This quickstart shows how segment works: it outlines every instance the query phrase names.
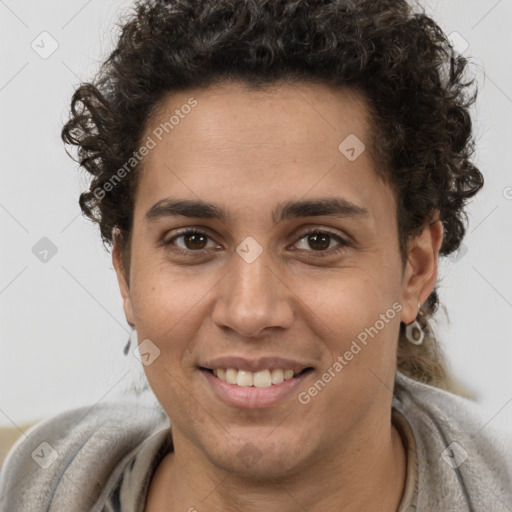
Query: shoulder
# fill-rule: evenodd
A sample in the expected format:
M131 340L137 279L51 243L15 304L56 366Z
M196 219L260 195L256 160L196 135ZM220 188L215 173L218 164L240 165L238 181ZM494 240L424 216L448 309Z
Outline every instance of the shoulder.
M32 427L15 445L8 455L0 473L0 511L5 512L36 512L50 510L72 510L76 512L90 510L103 490L105 483L117 465L128 455L156 431L168 425L168 419L163 411L137 402L126 401L117 403L100 404L90 407L83 407L59 414Z
M393 405L407 420L414 434L417 449L419 477L419 481L428 495L428 489L445 490L445 494L455 500L466 501L467 507L459 510L488 510L505 510L512 505L512 438L501 431L494 429L490 418L484 418L483 412L477 403L449 392L414 380L397 371Z

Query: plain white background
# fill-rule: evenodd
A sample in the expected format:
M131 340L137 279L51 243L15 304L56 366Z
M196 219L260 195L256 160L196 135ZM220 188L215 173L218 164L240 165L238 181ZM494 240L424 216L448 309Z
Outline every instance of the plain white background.
M97 228L79 214L78 197L86 184L84 175L66 154L59 136L73 90L81 80L89 80L115 41L115 22L120 12L129 8L132 2L107 0L53 0L48 2L0 0L0 146L1 150L0 231L0 425L11 426L33 421L79 405L92 404L121 395L136 377L137 359L121 353L130 332L125 320L110 254L103 249ZM458 256L441 262L439 293L449 315L437 316L437 331L455 376L477 396L489 425L512 432L512 337L509 330L512 313L512 173L511 169L512 99L511 32L512 4L511 0L433 0L423 4L471 60L479 82L480 93L474 114L477 143L476 163L485 176L485 187L469 207L469 225L463 249ZM58 251L45 262L38 260L32 248L46 236ZM40 55L53 49L51 44L59 46L45 59Z

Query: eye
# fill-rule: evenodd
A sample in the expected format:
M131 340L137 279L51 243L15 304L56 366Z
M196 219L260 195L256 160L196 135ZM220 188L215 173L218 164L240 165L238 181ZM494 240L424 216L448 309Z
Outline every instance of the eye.
M185 229L177 234L171 238L163 242L163 245L168 246L172 246L175 240L183 239L184 247L177 246L177 252L185 253L190 252L197 252L205 250L206 241L210 238L208 234L198 229Z
M324 229L312 229L295 234L300 237L295 244L299 244L302 241L314 250L302 249L299 250L312 253L320 257L333 255L345 250L352 245L339 235ZM195 229L185 228L167 240L162 241L164 246L175 252L187 255L191 255L191 253L199 253L208 249L207 244L211 237L205 232L196 228ZM326 250L331 248L334 241L338 243L338 247L333 250ZM182 244L176 244L176 240L181 240Z
M304 240L307 245L313 248L313 251L305 251L308 252L319 253L317 255L321 257L340 253L351 245L342 237L328 230L318 229L316 230L312 230L299 234L300 238L297 243L299 243ZM327 251L333 241L338 241L338 247L331 251Z

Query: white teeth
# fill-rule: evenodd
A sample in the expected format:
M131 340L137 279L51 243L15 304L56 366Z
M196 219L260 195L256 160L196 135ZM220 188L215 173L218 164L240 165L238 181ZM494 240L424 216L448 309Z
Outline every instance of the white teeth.
M253 376L252 372L242 371L244 370L239 370L237 376L236 380L236 384L239 386L252 386L253 384Z
M253 376L253 386L256 387L267 387L271 385L272 384L270 371L268 370L262 370L264 371L259 371L254 373Z
M278 384L284 381L293 378L295 374L294 370L270 369L253 372L231 368L223 369L224 368L213 369L213 374L221 380L230 384L235 384L244 387L254 387L263 388Z
M287 380L293 378L294 374L294 371L292 370L285 370L284 373L284 379Z
M273 369L271 373L271 380L272 384L278 384L284 381L284 371L280 369Z
M225 378L227 383L232 384L236 384L238 371L236 369L230 368L225 370Z

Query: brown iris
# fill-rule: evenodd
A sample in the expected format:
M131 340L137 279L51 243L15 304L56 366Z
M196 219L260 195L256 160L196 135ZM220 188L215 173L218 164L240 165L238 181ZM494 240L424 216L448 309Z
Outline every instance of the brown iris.
M308 241L310 244L312 243L311 247L316 250L326 249L329 245L330 239L330 235L322 233L315 233L308 236ZM318 242L318 240L319 236L324 242ZM320 247L315 247L315 244L319 244L322 246ZM325 244L325 240L327 240L326 246Z

